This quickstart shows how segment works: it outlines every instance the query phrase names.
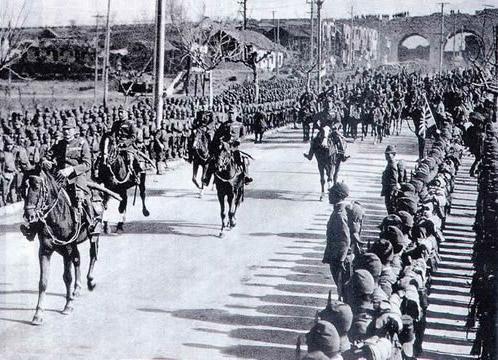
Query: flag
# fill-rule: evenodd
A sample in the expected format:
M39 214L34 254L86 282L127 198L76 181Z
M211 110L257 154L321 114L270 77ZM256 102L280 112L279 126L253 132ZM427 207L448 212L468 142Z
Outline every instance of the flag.
M422 110L422 115L420 121L418 132L418 136L425 138L426 137L427 129L432 128L430 127L436 126L436 122L429 104L424 94L424 104Z

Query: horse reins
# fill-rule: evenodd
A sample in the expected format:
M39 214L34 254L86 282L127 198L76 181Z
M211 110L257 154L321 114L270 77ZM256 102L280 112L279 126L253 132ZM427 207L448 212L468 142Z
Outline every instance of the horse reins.
M30 206L25 207L26 210L34 209L37 217L38 221L42 222L46 230L54 244L60 246L64 246L69 244L75 241L79 237L81 230L81 219L76 219L77 224L75 233L73 235L70 240L64 241L59 239L54 236L49 227L46 221L47 216L51 213L59 201L60 194L63 193L65 196L66 200L70 203L69 197L66 191L62 187L58 190L57 195L53 203L49 206L44 204L48 195L48 190L45 181L42 177L33 175L32 176L41 180L42 188L42 193L39 197L37 201L36 205ZM41 202L42 204L41 209L38 209ZM44 212L45 209L49 209L47 210ZM28 187L29 189L29 182Z
M108 169L110 173L113 177L114 178L117 185L121 185L129 181L130 178L134 172L132 168L133 168L131 164L129 166L127 174L123 180L119 180L115 173L114 172L110 164L110 161L107 161L106 164L105 164ZM116 154L113 158L114 161L117 157L117 155ZM131 152L127 151L125 151L129 153Z

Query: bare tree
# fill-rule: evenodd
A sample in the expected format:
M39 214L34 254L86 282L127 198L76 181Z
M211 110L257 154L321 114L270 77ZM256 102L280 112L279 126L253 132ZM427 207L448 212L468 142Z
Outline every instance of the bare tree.
M260 53L251 46L243 42L238 44L239 50L239 56L231 61L242 63L248 67L252 70L253 78L253 83L255 87L255 97L253 101L258 102L259 98L259 80L258 65L272 54L271 50Z
M220 22L215 22L203 16L199 21L193 21L186 18L183 6L172 0L170 5L170 13L176 37L175 45L179 50L181 54L181 59L186 65L185 88L188 94L188 86L190 79L190 73L192 68L196 68L201 69L204 79L206 74L210 74L210 88L211 88L211 71L215 69L224 61L229 61L240 58L240 47L233 43L233 38L223 31L227 26ZM212 90L210 89L210 105L212 102Z
M18 11L9 8L6 2L2 1L0 7L0 72L7 70L12 73L13 71L11 67L19 61L28 50L31 44L23 38L23 27L26 21L28 14L28 10L26 5L26 1L24 1Z

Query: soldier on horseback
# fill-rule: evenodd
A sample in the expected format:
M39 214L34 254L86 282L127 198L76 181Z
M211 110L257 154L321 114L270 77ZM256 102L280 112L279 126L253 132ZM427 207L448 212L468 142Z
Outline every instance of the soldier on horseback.
M240 137L242 134L243 124L238 120L234 106L229 111L228 116L228 120L220 125L214 134L212 143L211 141L209 152L210 154L210 160L203 183L207 186L209 183L212 175L215 171L215 164L221 148L224 144L228 144L232 150L235 162L242 170L245 176L244 181L246 185L252 182L252 178L248 176L248 156L241 153L238 148L240 144Z
M348 158L345 154L346 146L346 140L339 132L341 125L337 111L329 101L326 101L324 111L317 113L314 120L314 127L318 128L318 133L311 141L310 148L308 154L303 154L304 157L311 161L318 147L328 147L331 153L336 153L339 155L337 160L344 161Z
M87 177L91 168L91 157L90 148L86 140L82 137L75 138L75 135L77 126L74 118L68 118L63 126L63 132L64 138L53 146L42 162L42 167L47 170L54 170L67 181L66 191L70 199L75 211L75 218L82 222L84 218L88 226L88 232L92 235L100 233L100 220L93 207L91 200L91 193L87 185ZM32 229L29 225L21 224L20 229L23 234L29 241L33 240L36 233L36 229Z

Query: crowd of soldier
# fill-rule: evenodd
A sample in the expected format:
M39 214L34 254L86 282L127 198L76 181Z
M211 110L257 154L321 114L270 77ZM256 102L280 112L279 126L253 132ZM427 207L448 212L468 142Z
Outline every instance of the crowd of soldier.
M19 190L23 172L38 163L52 146L62 138L62 126L67 119L72 118L76 120L78 127L76 136L84 137L89 142L93 162L101 150L102 136L112 128L112 124L118 120L127 120L134 124L134 132L135 146L150 157L156 164L160 175L168 160L188 158L189 142L193 124L199 111L207 107L207 98L187 98L165 98L164 119L157 126L154 109L149 99L142 100L126 108L122 106L105 109L102 105L89 108L80 107L68 110L35 108L34 112L16 113L0 116L0 206L21 200ZM214 98L211 110L217 123L224 121L229 107L237 106L247 135L252 132L255 113L264 111L268 119L267 128L278 127L295 119L293 108L294 102L301 90L302 83L297 80L261 81L259 102L254 102L254 86L247 84L233 86Z
M493 115L493 105L479 89L472 88L475 73L459 77L453 75L432 80L430 86L423 80L419 83L425 90L425 95L430 96L428 91L438 89L442 99L448 99L445 114L437 118L437 130L433 134L433 143L425 149L410 178L396 157L396 147L388 145L385 154L387 165L382 177L382 190L388 214L381 223L379 238L371 244L361 239L361 226L364 215L358 203L347 201L350 191L345 183L337 183L329 191L329 202L335 206L327 225L327 241L323 262L328 264L338 293L338 300L332 300L330 294L326 308L317 314L315 324L306 336L308 352L303 358L308 360L373 359L379 360L398 359L415 359L421 354L426 324L426 316L432 275L440 263L439 246L445 239L442 231L452 204L452 195L464 148L474 146L468 136L472 129L483 129L486 123L485 159L476 167L481 179L476 226L478 241L475 248L480 257L474 261L489 260L479 266L483 271L474 278L474 303L473 320L486 318L473 350L474 354L492 354L495 343L492 329L495 323L496 306L493 301L496 282L495 252L488 252L496 236L496 196L488 196L489 191L496 193L496 167L493 162L498 156L497 129L491 119ZM470 93L460 93L457 89L468 88ZM464 99L466 112L462 115Z

